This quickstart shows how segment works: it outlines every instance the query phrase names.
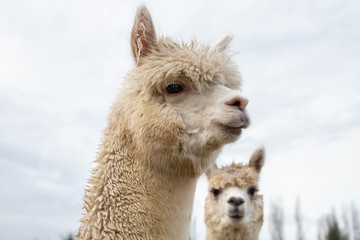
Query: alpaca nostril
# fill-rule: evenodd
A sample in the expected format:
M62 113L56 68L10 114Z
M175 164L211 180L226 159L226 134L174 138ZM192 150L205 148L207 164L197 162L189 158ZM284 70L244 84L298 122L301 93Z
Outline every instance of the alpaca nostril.
M233 206L239 206L245 202L243 198L237 197L231 197L228 201L229 204Z
M244 111L248 103L248 99L238 96L237 96L233 98L229 101L225 103L227 105L236 107L241 110Z
M241 103L238 99L234 99L234 101L230 104L229 105L233 106L240 107Z

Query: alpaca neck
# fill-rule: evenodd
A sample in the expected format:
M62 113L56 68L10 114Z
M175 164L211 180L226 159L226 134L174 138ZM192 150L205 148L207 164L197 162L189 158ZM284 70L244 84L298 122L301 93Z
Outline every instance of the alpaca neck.
M154 160L150 155L148 158L137 156L132 149L122 148L119 150L109 152L103 149L97 160L98 164L90 181L90 187L86 190L85 203L86 211L79 232L79 239L101 239L102 234L111 235L113 240L122 239L167 239L184 240L189 238L189 230L192 208L197 176L185 175L186 176L162 174L157 170L144 164L144 160L149 161Z
M222 229L221 231L217 231L210 228L207 229L206 240L258 240L259 238L259 233L261 226L260 227L255 223L254 225L250 227L251 226L235 229Z
M165 233L164 236L157 236L153 239L172 239L185 240L189 239L190 222L194 195L197 178L183 177L185 178L165 179L158 178L153 182L158 182L154 194L157 197L152 201L153 207L153 214L159 218L159 221L155 227Z

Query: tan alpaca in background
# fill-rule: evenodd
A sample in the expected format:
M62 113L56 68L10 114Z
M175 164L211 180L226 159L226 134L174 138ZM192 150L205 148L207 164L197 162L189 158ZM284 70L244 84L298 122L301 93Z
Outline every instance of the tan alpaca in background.
M123 88L112 108L99 153L96 161L98 165L93 171L85 195L85 211L77 237L82 240L106 239L111 240L128 239L184 240L189 238L189 226L196 180L215 160L224 145L236 141L244 128L248 127L249 121L245 111L247 100L238 94L241 78L235 64L226 53L229 37L225 38L212 48L200 44L194 41L189 44L175 42L168 38L157 38L149 11L142 5L138 9L131 35L131 47L135 64L126 77Z
M207 176L209 181L210 191L206 199L205 208L205 222L207 226L207 240L258 240L259 234L263 221L263 199L262 195L257 194L258 188L259 174L264 162L264 150L262 146L253 153L248 165L238 164L233 163L232 165L208 171Z

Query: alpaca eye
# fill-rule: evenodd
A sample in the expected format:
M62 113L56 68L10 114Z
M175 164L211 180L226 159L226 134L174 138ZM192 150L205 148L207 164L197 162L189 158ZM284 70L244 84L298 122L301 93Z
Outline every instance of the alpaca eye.
M173 83L175 84L169 84L166 88L166 92L171 95L179 94L180 93L184 91L184 89L183 85L182 85L178 83Z
M219 195L220 194L220 190L218 189L213 188L209 191L211 191L215 197Z
M254 197L255 193L259 190L255 187L250 187L248 190L248 194L252 197Z

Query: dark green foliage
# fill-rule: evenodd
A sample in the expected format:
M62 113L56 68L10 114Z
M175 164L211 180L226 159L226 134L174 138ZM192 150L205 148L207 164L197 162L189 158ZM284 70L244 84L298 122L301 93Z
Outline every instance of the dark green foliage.
M326 240L348 240L347 238L342 232L339 227L336 219L328 225L328 230L326 236Z
M339 222L334 211L334 210L329 214L327 215L321 220L319 228L319 239L324 240L349 240L348 235L347 229L341 229L339 223Z

